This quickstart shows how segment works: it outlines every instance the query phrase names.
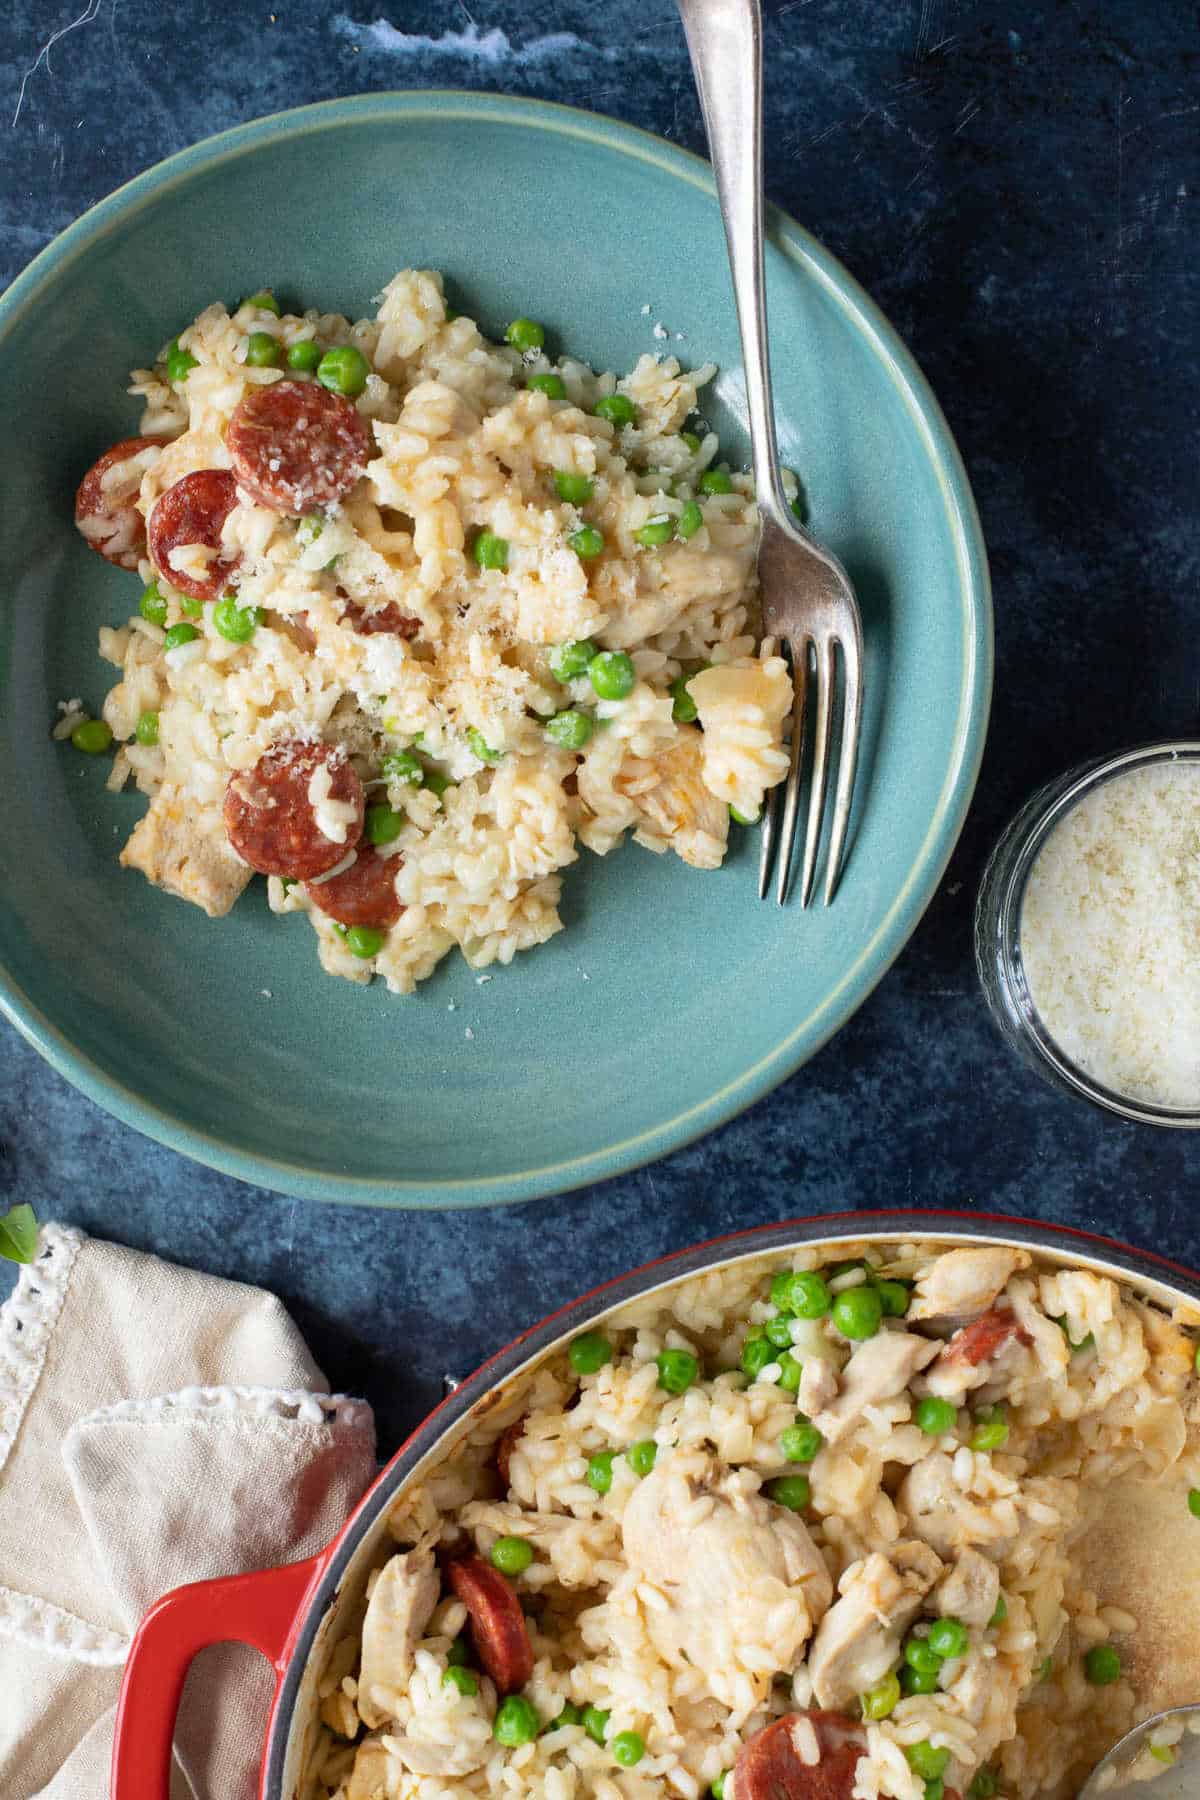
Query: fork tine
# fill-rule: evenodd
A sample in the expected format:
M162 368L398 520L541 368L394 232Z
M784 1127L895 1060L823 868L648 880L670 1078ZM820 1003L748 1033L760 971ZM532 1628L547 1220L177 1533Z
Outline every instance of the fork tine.
M838 884L843 851L853 797L861 720L861 655L858 640L852 636L842 642L844 685L839 767L827 862L824 899L826 905L831 903Z
M816 717L812 771L801 888L801 906L806 907L810 901L820 843L827 785L833 710L835 663L832 641L829 637L823 637L815 643L816 679Z
M788 881L796 827L803 756L807 709L809 639L806 637L791 644L794 697L792 717L789 773L786 778L784 811L778 851L777 904L784 905L787 896ZM760 898L765 894L765 883L760 889ZM772 798L779 792L777 788L772 790Z
M776 837L779 785L767 791L761 833L758 896L760 900L765 898L771 874Z

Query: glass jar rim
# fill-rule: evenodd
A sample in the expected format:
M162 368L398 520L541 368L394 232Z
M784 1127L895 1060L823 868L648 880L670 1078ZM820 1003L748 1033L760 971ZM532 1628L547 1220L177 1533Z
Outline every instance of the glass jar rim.
M1112 781L1156 764L1200 763L1200 738L1152 741L1077 765L1038 790L1016 815L998 843L984 877L976 920L976 959L986 996L1003 1028L1055 1084L1080 1095L1099 1107L1132 1121L1186 1129L1200 1129L1200 1106L1175 1108L1127 1096L1086 1074L1057 1044L1034 1005L1020 949L1020 921L1026 887L1036 861L1055 830L1084 799ZM996 917L985 929L983 916L990 901ZM985 955L991 958L990 971L985 965ZM998 1001L1003 1007L1003 1019L997 1011Z

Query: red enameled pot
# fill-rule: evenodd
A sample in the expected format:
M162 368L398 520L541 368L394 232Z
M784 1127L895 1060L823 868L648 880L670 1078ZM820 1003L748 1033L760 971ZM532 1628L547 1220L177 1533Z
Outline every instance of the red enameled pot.
M1074 1265L1119 1280L1161 1306L1200 1306L1200 1277L1177 1263L1092 1234L1000 1216L928 1212L839 1214L746 1230L679 1252L613 1280L556 1312L486 1362L431 1413L376 1479L338 1536L314 1558L266 1571L192 1584L168 1593L147 1613L133 1641L123 1680L114 1745L111 1800L169 1800L175 1718L189 1664L199 1651L216 1642L244 1641L268 1658L279 1677L266 1729L260 1800L293 1800L316 1723L317 1687L327 1644L336 1639L345 1608L358 1606L369 1572L381 1561L388 1513L403 1487L426 1476L503 1399L570 1338L626 1303L694 1275L816 1246L841 1255L849 1244L922 1240L942 1245L1014 1244L1054 1263Z

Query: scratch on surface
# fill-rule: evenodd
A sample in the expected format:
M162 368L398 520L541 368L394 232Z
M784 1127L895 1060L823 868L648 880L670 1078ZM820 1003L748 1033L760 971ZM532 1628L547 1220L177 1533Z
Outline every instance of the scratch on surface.
M39 51L35 60L22 76L15 110L11 123L12 129L17 126L23 106L29 81L43 64L51 75L50 54L54 46L64 37L78 27L94 21L100 14L101 0L88 0L88 4L79 16L66 25L54 31Z
M593 44L570 31L550 33L533 38L521 46L514 46L505 31L496 26L483 33L468 14L469 23L464 31L447 30L437 37L403 32L382 17L364 26L344 14L338 14L333 21L335 31L341 36L366 41L374 48L396 56L409 57L431 52L462 58L495 67L502 65L531 66L572 51L583 52L607 59L616 53Z

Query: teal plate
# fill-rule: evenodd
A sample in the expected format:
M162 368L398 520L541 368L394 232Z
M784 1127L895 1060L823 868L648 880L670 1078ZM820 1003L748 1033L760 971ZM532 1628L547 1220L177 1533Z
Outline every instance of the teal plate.
M707 410L732 458L747 460L738 348L720 221L707 164L612 120L523 100L426 91L331 102L239 127L172 158L101 203L42 253L0 302L3 509L0 513L0 1004L56 1069L125 1121L176 1149L249 1181L310 1197L412 1207L516 1201L613 1175L676 1148L744 1108L798 1068L861 1004L914 929L954 846L978 772L990 692L991 628L985 555L970 490L948 429L915 364L877 310L830 255L786 216L771 215L767 270L782 455L803 480L814 529L848 565L863 604L867 639L865 757L846 875L833 908L758 903L750 831L720 873L699 873L631 845L566 873L563 934L481 983L455 952L411 999L326 978L305 920L272 918L259 883L217 923L118 868L116 853L145 802L104 791L107 764L50 741L56 700L78 695L96 709L109 682L95 649L97 627L129 616L137 582L89 553L72 529L72 490L97 453L138 426L125 375L206 304L270 284L294 301L361 315L395 269L413 264L443 269L452 298L496 334L516 312L543 318L552 339L603 368L627 369L639 353L664 349L723 368ZM298 207L295 196L333 193L337 206Z

